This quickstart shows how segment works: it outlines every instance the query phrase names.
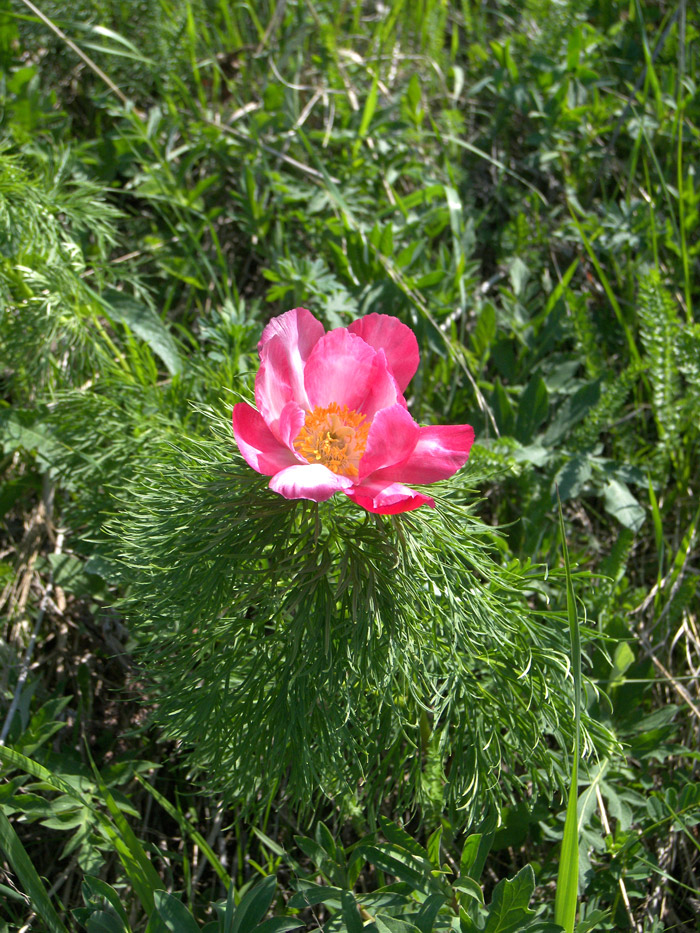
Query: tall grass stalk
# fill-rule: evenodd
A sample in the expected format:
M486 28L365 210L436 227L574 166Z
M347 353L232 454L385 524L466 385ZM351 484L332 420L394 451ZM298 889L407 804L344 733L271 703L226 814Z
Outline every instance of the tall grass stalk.
M580 633L561 503L557 489L560 536L565 568L567 612L570 629L572 670L574 681L574 707L575 725L573 758L567 811L562 842L555 900L555 922L561 925L567 933L573 933L578 899L579 854L578 801L578 769L580 753L581 683L581 648Z

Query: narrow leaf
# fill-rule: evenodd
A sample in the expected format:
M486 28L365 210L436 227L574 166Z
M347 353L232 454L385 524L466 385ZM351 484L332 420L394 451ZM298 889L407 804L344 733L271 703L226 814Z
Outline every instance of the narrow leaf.
M561 925L567 933L573 933L578 897L579 853L578 814L578 767L580 751L581 684L582 676L580 634L568 549L566 539L561 500L557 491L559 514L559 524L566 579L567 611L570 629L571 657L574 682L574 708L575 726L573 759L568 804L561 850L555 901L555 921Z
M191 824L180 811L173 806L156 788L137 774L136 779L142 787L150 793L163 808L178 824L182 832L188 835L203 853L228 891L231 880L223 865L204 838Z
M342 897L342 917L347 933L362 933L363 929L363 922L353 895L349 892L343 890Z
M231 933L249 933L261 922L270 906L276 890L276 875L270 875L246 893L235 911L233 923L231 927Z
M29 856L12 826L2 810L0 808L0 847L30 900L33 909L45 924L51 933L69 933L61 921L50 900L47 892Z

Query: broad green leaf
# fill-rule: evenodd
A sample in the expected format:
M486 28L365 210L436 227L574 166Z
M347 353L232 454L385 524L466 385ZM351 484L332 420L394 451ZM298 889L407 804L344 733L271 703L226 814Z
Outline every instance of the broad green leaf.
M85 572L91 576L98 576L108 583L115 584L119 582L123 579L124 571L120 564L99 554L93 554L85 564Z
M628 830L633 820L633 811L629 804L623 799L619 792L625 788L618 787L609 782L603 782L601 786L601 792L605 798L607 803L609 813L617 822L619 831L625 832Z
M150 348L162 361L171 375L177 374L182 368L182 362L175 340L156 313L146 305L140 303L130 296L114 290L107 290L102 297L105 312L112 320L125 325L147 344Z
M371 846L362 846L363 853L370 863L394 876L399 880L410 884L417 890L426 892L430 885L431 878L426 878L425 873L416 866L416 860L407 854L402 854L398 849L391 847Z
M478 882L483 871L485 863L491 848L495 834L497 821L496 814L492 811L481 824L481 832L468 837L465 843L460 860L460 872L461 876L470 878Z
M444 896L436 893L428 896L422 905L419 911L414 918L415 926L423 933L431 933L438 913L440 909L446 901Z
M510 455L516 462L530 463L536 466L540 467L548 465L553 455L552 451L544 447L538 443L534 443L521 447L519 447L512 451Z
M122 919L113 912L101 910L97 910L91 914L86 923L86 927L87 933L128 933L129 929Z
M418 929L415 925L404 919L393 917L388 914L375 916L375 924L379 933L418 933Z
M576 933L596 933L601 927L602 922L609 919L609 914L605 911L595 909L583 920L579 921L576 927Z
M328 863L332 861L328 853L316 840L303 836L295 836L294 841L304 854L311 858L318 869L325 871Z
M488 909L488 916L484 929L484 933L516 933L524 927L526 919L534 913L528 906L535 887L535 878L532 866L526 865L512 880L504 879L498 883L493 892L492 899Z
M635 497L631 493L626 483L616 479L610 479L605 488L604 495L605 509L624 526L637 533L644 523L646 513Z
M545 382L540 375L536 375L531 379L520 397L515 428L515 436L521 443L526 444L532 440L537 429L547 417L549 410L549 397Z
M48 429L41 423L37 415L31 411L19 409L0 411L0 446L5 453L11 453L20 448L36 455L39 465L53 473L57 460L66 453L67 448L52 436Z
M545 432L541 442L546 446L551 447L557 445L573 426L583 419L588 411L597 403L600 397L601 385L601 380L597 379L584 385L571 396L566 399L556 412Z
M330 885L322 885L304 880L298 882L297 890L288 901L288 907L296 909L301 909L321 903L327 903L331 901L336 901L340 904L340 897L343 889Z
M379 821L382 832L388 842L416 856L421 859L428 859L428 853L424 847L407 832L392 821L380 814Z
M532 813L532 805L527 801L521 800L516 803L502 807L500 816L501 824L495 835L493 845L494 851L500 851L508 847L520 848L527 839L531 824L537 822Z
M588 824L592 815L597 805L597 798L596 791L601 785L609 763L606 759L599 765L594 774L590 777L588 786L583 790L578 799L577 806L577 823L579 835Z
M556 480L562 502L577 497L585 484L592 477L592 469L590 458L584 455L576 455L569 460L559 472Z
M476 880L467 876L461 876L455 880L452 884L453 889L475 900L483 906L484 900L482 888Z
M415 73L410 78L406 91L406 97L410 107L413 112L417 111L420 105L421 99L421 90L419 76Z
M153 894L156 912L170 933L200 933L200 929L191 913L180 900L163 890L156 890Z
M518 257L515 257L510 264L508 270L512 288L515 295L520 296L523 292L530 276L530 271L526 264Z
M378 912L384 912L398 908L415 908L416 904L411 896L413 892L409 885L399 882L380 889L370 894L362 893L362 907L375 916Z
M624 674L635 661L635 656L633 651L628 642L619 642L616 646L613 658L613 667L610 675L609 684L609 689L619 686L623 683L625 679Z
M483 928L477 924L468 911L460 904L459 911L459 927L460 933L483 933Z
M290 930L297 929L305 924L295 917L272 917L259 924L255 929L255 933L286 933Z
M440 269L434 269L416 279L415 286L418 289L426 289L444 282L445 273Z
M382 230L380 240L378 245L378 249L381 254L387 257L392 257L394 248L393 229L393 225L389 222Z
M87 571L85 561L73 555L63 554L49 554L48 560L52 570L54 583L66 591L75 595L84 597L93 595L104 586L102 578Z
M332 835L324 823L321 820L316 827L316 840L334 861L339 861L338 857L338 848Z
M440 859L441 853L441 844L443 828L441 824L430 836L427 843L427 855L429 860L435 869L441 870L441 863Z
M476 326L471 334L469 343L470 347L479 359L482 360L493 345L497 331L497 327L496 312L494 306L489 302L483 308L478 318ZM501 385L499 380L496 385Z
M108 884L100 879L90 875L85 875L83 879L82 892L83 890L83 897L86 903L91 899L97 899L102 898L110 904L123 921L126 927L128 924L128 919L120 898L117 892Z

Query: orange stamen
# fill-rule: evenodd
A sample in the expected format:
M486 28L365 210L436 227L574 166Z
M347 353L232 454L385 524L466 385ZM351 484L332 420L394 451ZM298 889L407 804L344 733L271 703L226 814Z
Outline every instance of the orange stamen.
M366 446L370 424L365 421L365 415L332 402L328 407L317 407L307 413L304 425L294 443L295 449L310 463L321 463L335 473L353 477L358 475L358 464Z

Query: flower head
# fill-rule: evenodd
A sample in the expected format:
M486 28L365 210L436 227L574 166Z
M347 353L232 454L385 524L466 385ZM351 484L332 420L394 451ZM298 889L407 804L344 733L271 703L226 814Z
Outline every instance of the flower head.
M271 320L263 332L258 348L261 363L255 386L256 409L246 403L236 404L233 411L233 431L242 455L253 469L271 477L269 488L289 499L302 498L323 501L340 491L369 512L395 514L434 504L434 499L410 488L404 483L428 484L451 476L466 463L475 433L470 425L419 426L408 413L403 393L419 364L418 344L412 331L395 317L374 313L325 334L323 326L307 309L296 308Z

